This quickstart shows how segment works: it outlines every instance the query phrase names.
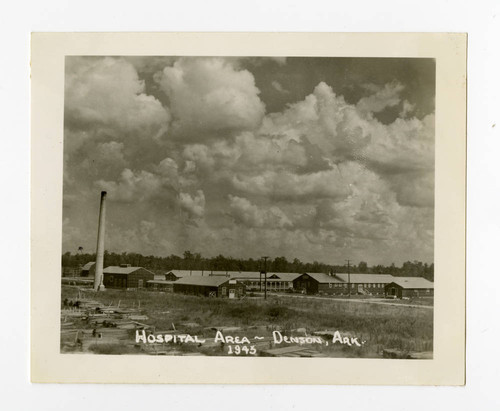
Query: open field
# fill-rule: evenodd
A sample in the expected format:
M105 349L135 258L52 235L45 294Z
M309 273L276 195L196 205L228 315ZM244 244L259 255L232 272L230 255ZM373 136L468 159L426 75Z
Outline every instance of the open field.
M316 296L296 294L281 294L280 297L285 298L287 297L292 298L313 299L320 300L332 300L339 302L369 304L392 306L400 306L418 308L422 308L433 309L433 298L431 297L414 298L404 299L392 299L380 298L369 296L361 296L357 295L350 298L343 296L328 296L324 295Z
M291 346L286 344L273 344L272 332L278 330L284 336L309 336L327 329L331 344L307 345L321 356L336 357L358 357L381 358L385 349L406 353L432 353L433 329L433 310L426 308L338 301L334 299L292 298L276 295L268 296L267 301L260 298L245 298L240 300L218 299L158 292L112 290L96 293L90 290L81 291L76 287L62 286L62 299L75 300L83 298L94 300L104 307L119 305L120 309L134 309L141 319L140 323L148 326L148 332L158 333L195 335L206 339L207 343L202 345L186 344L165 344L155 345L155 352L180 355L184 354L227 355L230 344L218 344L214 339L217 330L227 330L226 335L251 337L258 335L264 337L256 345L257 356L266 350ZM90 351L107 354L151 353L147 344L135 344L135 329L121 330L113 329L105 330L92 319L71 319L71 324L64 324L67 319L63 318L64 332L61 338L61 348L63 352ZM79 330L88 335L96 328L105 335L122 335L113 339L97 341L99 346L92 344L77 348L71 346L75 334L70 331ZM356 337L363 345L338 343L332 344L331 333L337 329L342 336Z

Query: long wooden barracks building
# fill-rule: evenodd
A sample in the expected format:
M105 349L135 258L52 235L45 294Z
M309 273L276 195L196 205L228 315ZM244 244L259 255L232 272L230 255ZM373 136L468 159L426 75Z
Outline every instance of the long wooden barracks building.
M194 276L181 278L173 282L173 292L196 295L202 295L208 297L220 297L235 298L242 297L245 293L245 285L238 281L225 276L208 276L198 277Z
M246 286L246 291L263 291L265 287L264 285L265 279L264 273L256 272L219 271L182 270L169 270L164 275L163 280L175 282L181 279L207 277L218 277L229 278L232 280L236 280ZM267 272L267 290L278 292L293 289L293 280L302 274L296 273L279 273ZM158 288L161 283L157 283Z
M388 274L366 274L354 273L350 275L346 273L336 274L312 273L305 273L293 280L293 287L295 291L311 294L351 295L373 295L384 296L386 291L385 289L386 285L394 281L396 277Z
M154 280L155 274L147 269L140 267L133 267L129 264L123 264L119 266L110 266L103 269L103 283L106 288L122 288L126 289L131 288L145 288L148 281Z
M151 289L211 297L234 298L240 298L249 291L264 291L265 285L264 274L259 272L204 271L192 270L171 270L161 275L155 275L141 267L109 267L104 270L105 276L105 286L127 288L140 288L146 285ZM392 296L399 298L414 296L433 296L433 283L420 277L397 277L387 274L340 273L336 274L314 273L267 273L267 291L280 292L290 291L311 294L319 294L345 296L350 295Z
M396 298L434 296L434 283L423 278L419 277L394 277L393 281L385 286L385 292L386 296L392 296Z
M379 274L333 274L329 275L322 273L305 273L293 281L295 290L310 294L350 295L364 294L371 295L379 295L383 296L385 291L384 287L394 279L393 275Z
M374 274L352 273L350 275L346 273L341 273L339 274L333 274L334 277L339 279L346 284L350 284L351 288L351 294L357 294L376 295L383 296L385 292L385 286L397 278L389 274Z

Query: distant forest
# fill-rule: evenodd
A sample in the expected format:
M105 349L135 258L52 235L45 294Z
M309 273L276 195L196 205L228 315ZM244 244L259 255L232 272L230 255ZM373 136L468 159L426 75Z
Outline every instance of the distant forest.
M220 255L210 258L204 258L200 253L184 252L183 256L171 255L167 257L146 256L136 253L111 253L106 250L104 258L104 266L117 266L121 264L129 264L146 268L158 272L174 269L216 271L264 271L264 261L260 259L239 259ZM434 264L423 263L419 261L408 261L403 263L401 267L397 267L394 263L388 266L381 265L369 266L366 262L362 261L357 264L350 264L350 273L381 273L399 276L423 277L429 280L434 281ZM268 272L294 272L299 273L304 272L347 273L347 265L330 265L315 261L311 263L305 263L296 258L289 262L285 257L268 258L266 267ZM88 254L81 251L74 254L67 252L62 255L62 268L79 268L88 262L95 261L96 253Z

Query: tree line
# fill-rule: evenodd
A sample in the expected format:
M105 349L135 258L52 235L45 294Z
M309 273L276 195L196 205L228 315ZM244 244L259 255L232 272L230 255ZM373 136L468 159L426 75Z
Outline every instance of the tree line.
M214 271L261 271L265 269L269 272L304 272L347 273L347 265L332 265L314 261L313 263L303 262L296 258L290 261L283 257L269 258L265 266L263 259L240 259L219 255L215 257L205 258L200 253L185 251L182 256L172 255L165 257L147 256L137 253L117 253L105 251L104 256L104 266L117 266L124 264L142 267L158 272L174 269ZM362 261L357 264L350 264L350 273L360 273L391 274L395 276L423 277L431 281L434 281L434 264L429 264L418 261L406 261L399 267L393 263L388 266L380 265L368 266L367 262ZM91 254L80 251L74 254L67 252L62 255L62 268L79 268L88 262L95 261L96 253Z

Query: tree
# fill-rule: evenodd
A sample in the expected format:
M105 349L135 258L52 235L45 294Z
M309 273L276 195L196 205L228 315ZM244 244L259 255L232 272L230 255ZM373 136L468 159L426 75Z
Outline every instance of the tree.
M362 261L358 264L358 271L361 273L367 273L368 271L368 266L366 262Z
M272 272L273 271L278 272L287 272L288 270L288 264L289 264L286 258L284 257L276 257L273 261L271 265Z
M231 271L259 271L263 269L263 262L261 258L236 259L230 256L226 257L220 254L215 257L205 258L199 253L193 253L187 249L181 257L173 254L166 257L160 257L151 255L145 256L139 253L128 252L116 253L105 250L105 266L127 264L153 270L168 270L173 269ZM351 272L390 274L397 276L416 276L423 277L431 281L434 281L434 265L413 260L404 262L400 268L393 263L387 266L379 264L371 267L363 260L356 266L351 266ZM291 262L282 256L268 261L267 267L269 271L302 273L306 272L339 273L346 272L346 265L328 265L321 262L305 263L295 257ZM68 251L61 255L62 268L75 268L92 261L96 261L96 254L83 253L83 248L79 247L73 254Z

